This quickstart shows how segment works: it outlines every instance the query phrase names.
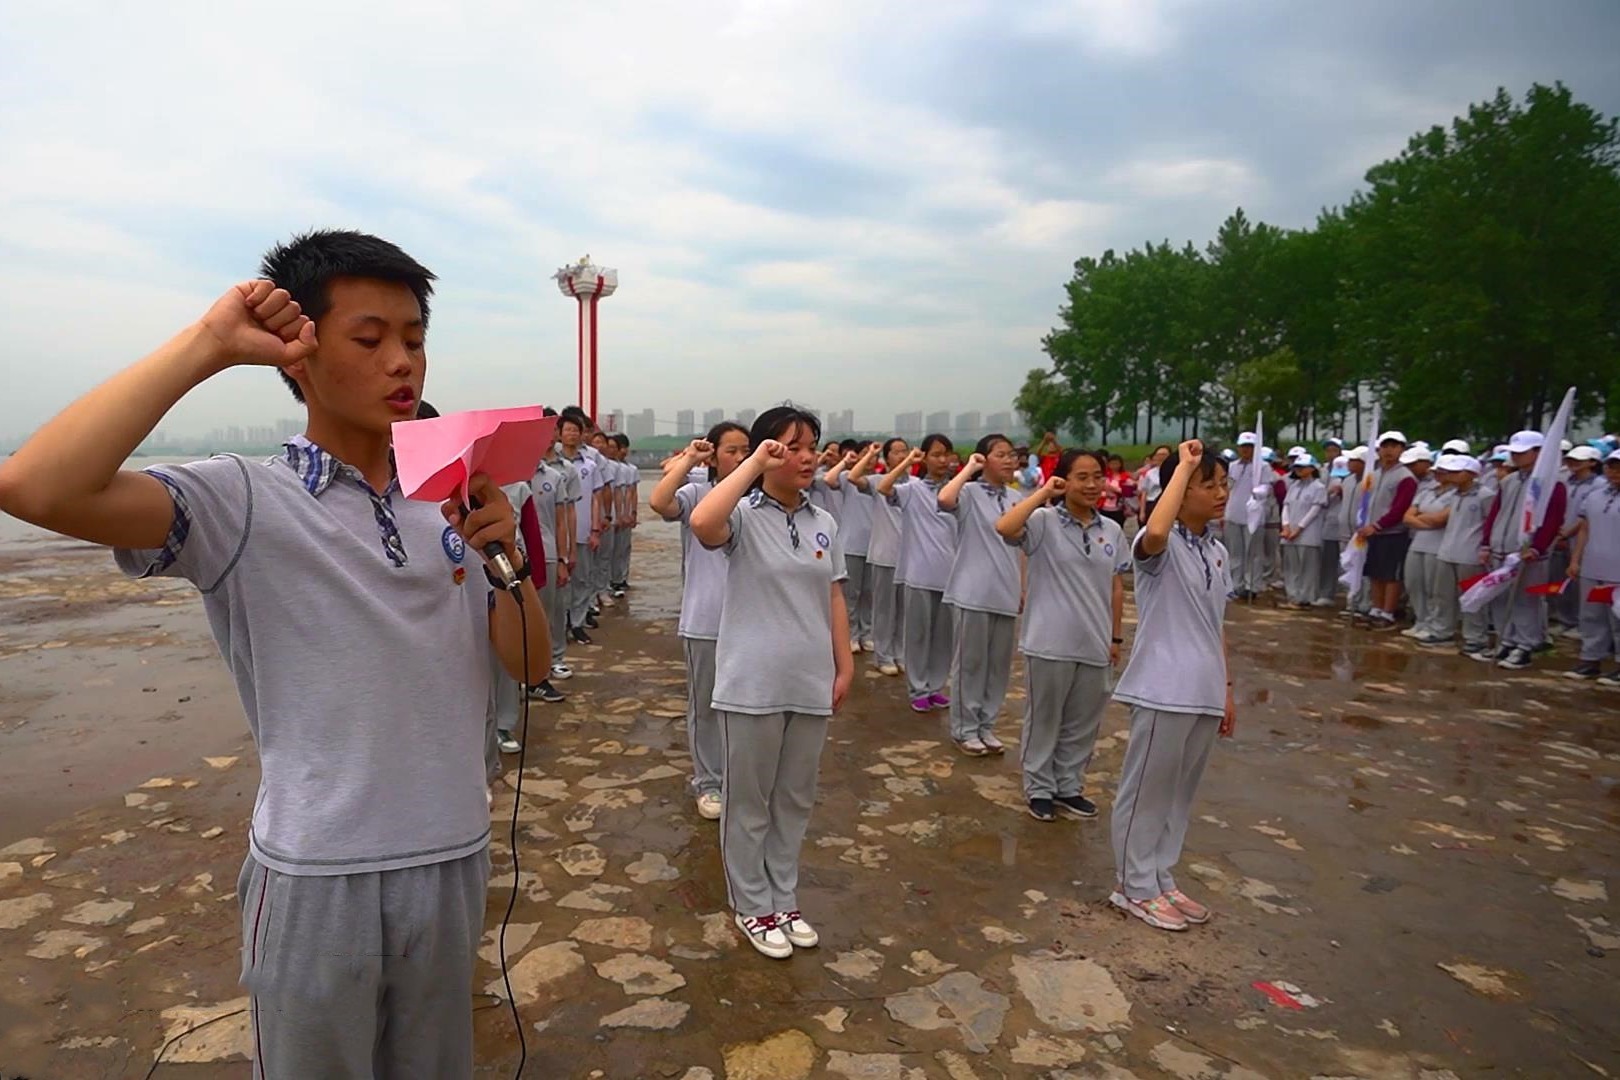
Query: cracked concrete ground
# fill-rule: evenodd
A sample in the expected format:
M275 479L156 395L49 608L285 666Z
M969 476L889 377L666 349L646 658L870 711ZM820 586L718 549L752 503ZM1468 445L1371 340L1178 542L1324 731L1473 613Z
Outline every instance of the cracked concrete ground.
M804 905L824 944L780 963L750 952L728 923L713 826L698 819L684 793L683 672L671 617L679 592L674 532L654 524L638 534L636 591L577 662L566 705L533 707L519 826L520 890L506 945L534 1077L770 1078L1389 1077L1620 1075L1620 1015L1614 1008L1620 927L1612 896L1620 847L1620 697L1556 678L1562 661L1511 674L1357 633L1331 617L1234 607L1228 631L1239 661L1240 733L1218 748L1196 809L1181 878L1218 911L1211 925L1173 936L1127 921L1103 903L1111 875L1105 817L1124 746L1124 711L1111 706L1088 789L1105 810L1096 822L1037 823L1023 814L1015 758L967 760L951 752L941 718L911 715L898 686L862 664L851 703L833 725L805 857ZM143 1077L168 1040L156 1077L244 1076L245 1035L234 886L258 772L237 704L196 600L182 585L122 582L104 554L77 545L35 542L0 547L0 1076ZM497 785L495 871L476 986L479 1076L511 1076L518 1045L499 979L495 934L511 888L512 772ZM1024 702L1016 688L1001 729L1012 743Z

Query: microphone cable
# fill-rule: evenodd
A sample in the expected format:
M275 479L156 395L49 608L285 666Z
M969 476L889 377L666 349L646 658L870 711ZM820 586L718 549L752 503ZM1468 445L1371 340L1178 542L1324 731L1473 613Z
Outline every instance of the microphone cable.
M526 754L530 704L527 681L530 666L526 608L520 585L509 592L517 606L520 620L524 677L519 684L522 709L515 797L509 833L513 871L511 891L498 934L498 948L502 978L520 1047L520 1055L513 1080L520 1080L526 1063L526 1041L511 982L505 943L506 933L515 907L519 881L518 828Z

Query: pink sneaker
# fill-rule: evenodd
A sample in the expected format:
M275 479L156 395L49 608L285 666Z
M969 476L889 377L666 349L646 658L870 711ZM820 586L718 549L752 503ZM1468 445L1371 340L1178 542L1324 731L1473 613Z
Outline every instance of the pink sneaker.
M923 696L912 699L911 706L914 712L921 713L927 713L933 709L931 698L927 696Z
M931 707L937 709L949 708L952 700L947 696L941 693L934 693L927 699Z

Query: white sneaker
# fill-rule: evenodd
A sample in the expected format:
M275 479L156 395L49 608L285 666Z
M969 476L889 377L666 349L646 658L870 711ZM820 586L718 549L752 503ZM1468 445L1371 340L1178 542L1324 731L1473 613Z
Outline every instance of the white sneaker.
M867 639L862 639L860 643L862 651L869 653L875 653L875 642Z
M522 746L515 738L511 732L497 731L499 751L506 754L516 754L522 750Z
M573 669L564 663L558 663L552 665L550 670L551 678L557 680L564 681L572 678L574 674Z
M980 736L980 741L988 753L993 754L1001 754L1005 752L1005 745L991 733L986 733Z
M734 917L735 923L755 949L763 955L777 959L791 958L794 950L792 944L777 923L775 914L758 917L745 917L737 913Z
M900 667L893 663L888 663L880 666L878 670L882 675L891 677L898 676L901 672Z
M803 918L799 911L796 910L777 914L777 921L788 941L796 948L813 948L819 944L819 935Z
M1417 638L1422 632L1415 626L1400 631L1401 636L1409 638Z
M984 756L990 752L986 744L975 736L956 742L957 748L964 754L971 756Z
M852 654L860 654L862 651L862 644L858 638L852 638L850 644Z
M705 820L714 821L719 819L722 814L723 805L721 797L717 792L705 791L697 796L696 805L699 815Z

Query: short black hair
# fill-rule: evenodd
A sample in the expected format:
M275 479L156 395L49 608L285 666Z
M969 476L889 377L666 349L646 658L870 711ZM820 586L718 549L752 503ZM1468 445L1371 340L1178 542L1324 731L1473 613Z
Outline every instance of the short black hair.
M441 415L437 409L425 400L420 400L417 407L416 419L424 419L437 418Z
M926 436L920 444L920 451L926 455L936 445L943 445L946 450L954 453L955 449L951 439L942 433L933 433Z
M1000 442L1005 442L1012 448L1011 440L1002 433L992 433L985 436L978 441L975 449L975 453L988 457L995 445Z
M625 433L614 433L611 437L614 442L622 449L628 449L630 445L630 439Z
M1104 453L1099 450L1093 450L1075 447L1067 449L1061 454L1055 470L1054 475L1067 480L1075 465L1083 456L1093 459L1097 464L1100 471L1107 473L1107 463Z
M840 450L845 453L858 452L861 450L863 444L854 438L847 438L840 441Z
M896 436L890 438L885 441L882 447L881 454L882 460L886 464L890 453L895 444L899 443L909 445L905 439L901 437Z
M788 403L770 409L758 416L750 432L750 449L757 450L766 440L778 440L795 426L803 425L811 434L812 440L819 442L822 430L819 419L810 410Z
M574 420L584 432L594 427L593 422L580 406L572 405L563 409L561 415L562 420Z
M1200 481L1206 481L1213 478L1218 467L1223 473L1228 471L1228 463L1218 454L1206 447L1202 455L1196 477ZM1167 488L1180 462L1179 451L1172 451L1159 470L1161 490Z
M734 421L722 421L714 426L707 432L705 439L711 446L717 454L721 442L725 435L734 432L741 433L746 438L750 437L749 431L746 427ZM708 480L711 484L718 481L718 470L712 459L707 469Z
M428 323L435 275L393 243L355 230L320 229L307 232L272 247L261 260L260 275L285 291L312 322L318 322L330 309L330 285L334 279L348 277L400 283L410 288L420 307L424 329ZM302 390L284 370L280 373L297 401L304 402Z

